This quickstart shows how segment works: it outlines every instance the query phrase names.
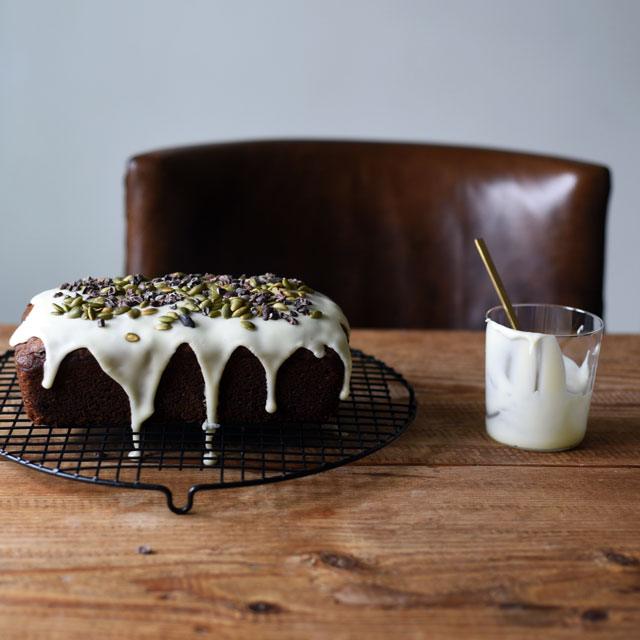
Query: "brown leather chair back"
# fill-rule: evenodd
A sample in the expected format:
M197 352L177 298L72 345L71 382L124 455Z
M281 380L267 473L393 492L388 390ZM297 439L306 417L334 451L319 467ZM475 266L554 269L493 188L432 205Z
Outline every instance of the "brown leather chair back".
M127 272L156 276L171 272L254 274L268 272L300 278L340 303L354 327L482 328L486 310L499 302L472 241L480 235L485 239L513 302L543 302L567 304L602 314L604 233L610 174L606 167L563 159L486 149L410 144L316 141L262 141L211 145L163 150L139 155L130 160L127 176Z

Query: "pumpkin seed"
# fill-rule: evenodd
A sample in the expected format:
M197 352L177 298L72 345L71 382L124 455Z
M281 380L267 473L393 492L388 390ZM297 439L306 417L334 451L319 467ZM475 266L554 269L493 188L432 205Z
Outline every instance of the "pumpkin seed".
M127 315L133 319L134 319L138 318L141 314L140 310L137 308L131 308L127 313Z
M191 310L186 307L182 306L178 308L179 312L184 315L189 315L191 311Z
M161 323L170 324L176 320L177 319L167 315L162 315L157 318Z
M129 333L125 334L125 339L130 342L136 342L140 340L140 337L135 333Z
M78 307L75 307L68 312L67 317L70 318L75 319L80 317L82 313L82 309Z
M245 301L240 298L235 297L237 298L232 298L230 301L230 307L232 312L234 312L245 305Z
M249 312L247 313L246 313L239 317L242 319L245 320L253 318L253 314Z
M208 317L213 318L219 317L221 314L222 313L218 310L212 310L208 315Z
M283 278L282 281L283 286L287 289L295 289L295 287L291 284L289 280L285 278Z
M114 315L121 315L128 312L131 308L127 305L123 305L118 307L114 310Z
M161 331L172 329L171 324L162 322L157 324L154 327L154 329Z
M139 305L141 309L145 309L149 305L149 301L147 300L145 300Z
M64 313L64 309L60 306L55 303L53 303L53 306L56 311L60 313Z
M141 313L146 316L155 314L159 311L155 308L145 308Z
M249 306L243 306L236 309L236 310L232 312L232 317L239 317L245 314L249 310Z
M224 318L230 318L232 314L231 308L229 303L225 303L221 309L221 313Z
M323 315L321 311L319 310L315 310L311 313L310 317L314 319L319 319L323 317Z
M87 309L87 315L89 319L93 321L94 320L96 319L96 312L93 307L89 306Z
M59 316L64 315L62 311L52 311L51 314L54 315Z
M244 328L248 330L256 330L256 326L251 322L247 320L243 320L240 324Z
M109 320L113 318L113 314L112 313L107 311L103 311L96 316L99 318L101 318L105 320Z
M277 302L272 305L275 309L286 311L288 310L288 308L285 304L278 302Z
M69 305L70 308L76 308L81 305L82 305L83 301L83 297L78 297L74 299L73 300ZM103 302L104 304L104 300L103 298Z
M199 285L196 285L190 289L189 288L188 294L189 296L193 296L200 293L203 289L203 288L202 284L197 284Z

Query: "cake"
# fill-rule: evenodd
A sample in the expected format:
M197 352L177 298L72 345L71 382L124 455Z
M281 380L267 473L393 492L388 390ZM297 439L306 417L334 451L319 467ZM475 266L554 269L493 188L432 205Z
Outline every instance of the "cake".
M339 401L348 397L351 366L347 321L337 304L295 278L280 278L271 273L252 277L223 275L174 273L150 280L140 275L110 278L85 278L35 295L9 343L14 346L17 374L26 413L34 424L76 426L108 424L130 424L135 448L139 447L140 427L144 423L200 422L209 436L223 423L253 423L267 421L322 421L336 411Z

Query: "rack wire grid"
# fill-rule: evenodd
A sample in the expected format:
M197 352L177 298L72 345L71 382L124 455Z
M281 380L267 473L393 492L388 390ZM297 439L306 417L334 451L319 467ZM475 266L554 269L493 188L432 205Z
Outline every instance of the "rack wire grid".
M213 466L208 458L204 432L199 424L149 424L143 426L140 444L141 454L139 458L128 457L133 448L131 428L120 425L50 427L33 425L24 412L12 350L0 355L0 455L28 467L64 478L117 487L160 491L165 494L169 510L182 515L192 508L195 493L199 491L262 484L297 478L338 467L373 453L391 442L403 432L414 418L416 410L415 392L402 376L380 361L357 350L352 350L353 366L349 399L341 402L337 414L322 424L302 422L293 423L229 424L220 426L211 442L216 457ZM188 474L189 482L195 482L188 490L185 506L175 506L172 489L166 484L169 468Z

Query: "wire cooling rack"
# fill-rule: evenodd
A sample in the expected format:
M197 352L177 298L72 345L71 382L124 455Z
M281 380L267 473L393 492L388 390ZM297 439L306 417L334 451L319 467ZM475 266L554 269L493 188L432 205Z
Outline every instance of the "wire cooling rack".
M210 443L217 457L213 465L208 465L205 437L199 424L150 424L143 427L141 434L141 458L130 458L129 453L133 447L130 427L112 425L84 427L52 427L34 426L24 413L12 351L0 355L0 455L26 466L63 478L118 487L160 491L165 494L169 510L179 514L189 512L197 491L261 484L297 478L334 468L366 456L388 444L404 431L415 416L416 404L414 391L401 375L383 363L357 350L352 350L353 362L350 399L341 402L338 413L323 424L299 422L283 424L277 423L222 425ZM179 470L181 479L188 478L187 502L182 508L175 505L167 473L160 473L168 469Z

